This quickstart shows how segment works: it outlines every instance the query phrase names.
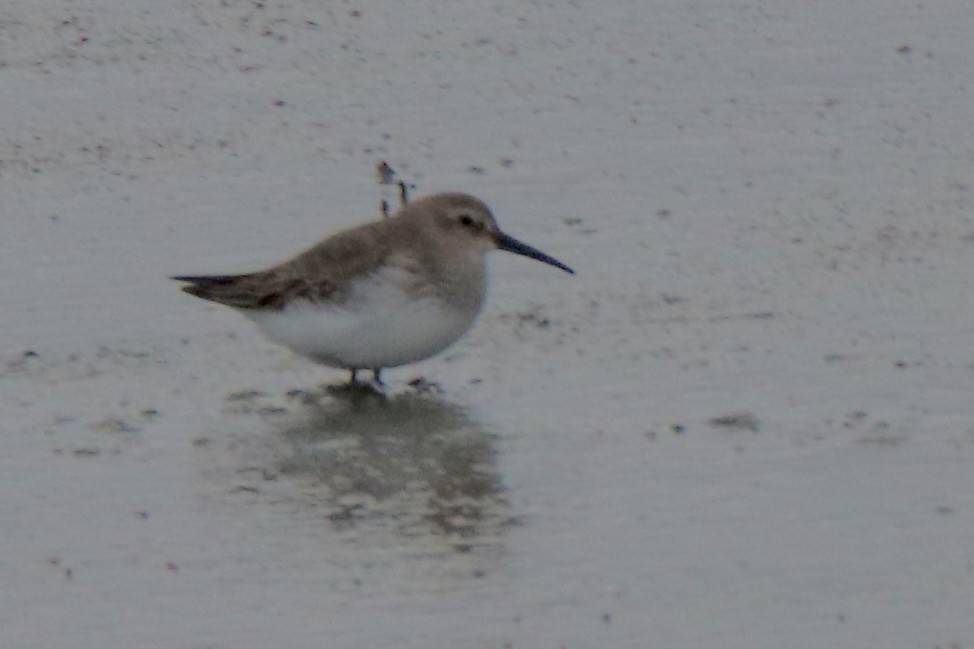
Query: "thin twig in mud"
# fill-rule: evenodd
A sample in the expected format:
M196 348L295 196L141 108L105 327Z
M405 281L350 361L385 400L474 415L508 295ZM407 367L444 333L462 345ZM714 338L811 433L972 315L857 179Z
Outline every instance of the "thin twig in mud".
M385 187L394 184L396 177L396 172L386 161L380 161L376 166L377 181L380 186L380 191L383 194L381 199L380 208L381 214L384 219L390 217L390 208L389 201L386 195Z
M376 166L377 181L380 186L380 192L382 192L382 196L380 204L380 210L383 218L387 218L391 216L390 209L390 198L385 188L392 185L396 185L399 190L399 207L400 209L409 202L409 185L404 181L397 179L397 173L386 161L380 161Z

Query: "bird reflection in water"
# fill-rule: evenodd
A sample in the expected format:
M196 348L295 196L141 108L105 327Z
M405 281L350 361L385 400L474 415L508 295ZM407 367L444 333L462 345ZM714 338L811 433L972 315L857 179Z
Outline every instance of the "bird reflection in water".
M281 430L285 443L276 468L281 474L303 482L333 509L327 518L339 528L364 524L390 524L405 535L445 534L458 542L473 543L480 537L495 535L510 523L503 484L497 471L493 435L485 431L464 408L449 402L434 392L411 392L389 396L365 390L319 398L305 398L307 416Z

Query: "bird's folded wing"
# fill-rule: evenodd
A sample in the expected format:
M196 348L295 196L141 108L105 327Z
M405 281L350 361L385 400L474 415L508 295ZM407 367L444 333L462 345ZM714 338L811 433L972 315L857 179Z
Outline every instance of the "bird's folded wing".
M381 229L368 225L355 229L371 236L349 236L351 231L339 234L316 245L294 258L270 269L249 274L206 276L178 276L171 279L190 283L182 289L195 296L240 309L282 309L293 300L306 300L313 303L340 302L344 298L342 287L347 287L352 279L370 274L381 265L389 250L387 243L380 235Z
M240 309L282 309L290 300L305 299L311 302L321 302L328 299L334 292L334 283L324 278L314 281L303 278L282 276L272 270L262 272L240 275L208 276L178 276L171 279L190 283L182 289L188 293L201 298Z

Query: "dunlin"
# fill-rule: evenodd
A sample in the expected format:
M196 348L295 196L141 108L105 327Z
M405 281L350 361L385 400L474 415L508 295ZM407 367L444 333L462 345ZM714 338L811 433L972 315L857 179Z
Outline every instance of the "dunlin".
M544 253L501 232L489 208L477 198L463 193L444 193L421 198L404 205L394 217L362 225L327 238L296 257L265 270L247 274L210 276L179 276L172 279L190 283L182 289L195 296L236 308L253 321L274 341L327 366L350 370L353 384L359 369L372 369L376 383L381 383L380 369L408 364L430 357L448 347L470 328L483 305L486 289L485 252L494 248L526 256L574 274L572 269Z

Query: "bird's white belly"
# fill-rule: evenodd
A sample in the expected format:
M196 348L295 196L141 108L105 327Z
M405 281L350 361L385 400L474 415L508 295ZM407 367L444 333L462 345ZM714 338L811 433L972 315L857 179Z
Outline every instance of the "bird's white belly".
M342 368L378 368L398 366L422 360L443 350L459 338L473 323L480 309L466 310L453 308L432 295L414 298L397 289L395 284L384 284L381 296L370 290L366 291L366 299L351 300L343 305L317 305L306 302L291 303L281 311L251 311L246 314L274 341L326 365Z

